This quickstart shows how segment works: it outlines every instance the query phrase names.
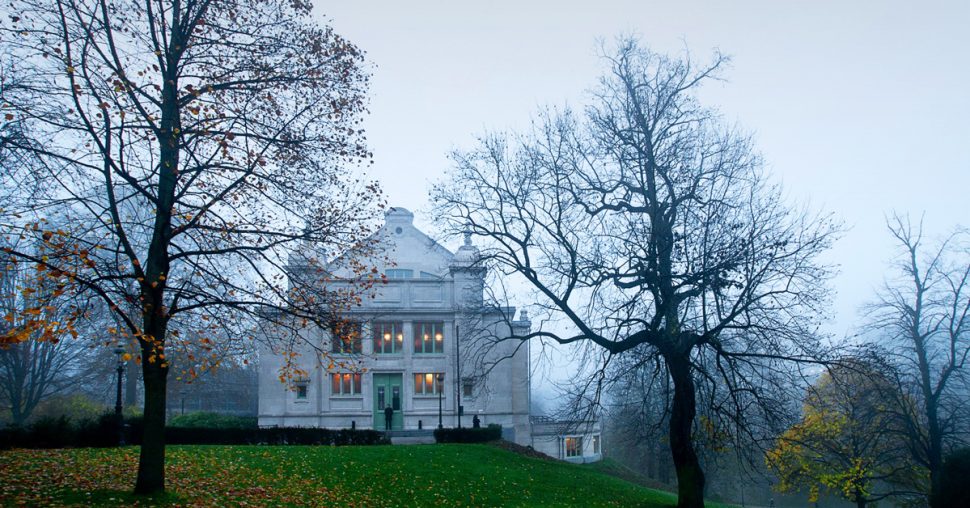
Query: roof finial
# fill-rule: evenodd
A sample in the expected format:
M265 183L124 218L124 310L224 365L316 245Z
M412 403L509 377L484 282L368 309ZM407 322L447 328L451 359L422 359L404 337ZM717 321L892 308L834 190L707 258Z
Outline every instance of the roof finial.
M466 228L464 231L464 245L467 246L472 246L472 234L470 230Z

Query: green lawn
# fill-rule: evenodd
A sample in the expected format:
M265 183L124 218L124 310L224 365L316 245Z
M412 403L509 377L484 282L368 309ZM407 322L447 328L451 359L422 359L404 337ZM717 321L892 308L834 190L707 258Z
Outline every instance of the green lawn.
M137 464L138 448L110 449L16 450L0 452L0 501L4 505L53 505L76 504L127 505L138 504L196 506L433 506L674 506L675 495L642 487L598 472L588 467L526 457L488 445L422 445L357 447L169 446L167 475L168 495L150 500L129 495Z

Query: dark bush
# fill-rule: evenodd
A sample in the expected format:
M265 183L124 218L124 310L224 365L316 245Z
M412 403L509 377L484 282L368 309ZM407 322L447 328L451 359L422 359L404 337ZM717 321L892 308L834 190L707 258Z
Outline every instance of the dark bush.
M27 439L34 444L35 448L58 448L71 445L76 439L76 435L74 427L66 416L61 416L56 418L52 417L40 418L28 427Z
M434 435L437 443L479 443L493 441L501 439L502 431L502 425L491 424L484 428L444 428L435 430Z
M374 445L387 443L383 433L371 430L353 430L343 429L337 430L314 428L285 428L279 427L255 429L225 429L203 428L168 427L166 431L166 442L170 444L238 444L297 445L330 445L334 446L353 445Z
M958 507L970 507L970 484L967 480L970 476L970 448L963 448L952 453L945 459L941 476L941 487L937 497L938 502L935 506Z
M245 417L206 412L193 412L188 414L176 415L168 420L167 425L173 427L210 428L239 429L254 429L258 426L256 417Z
M116 446L119 440L118 417L113 413L107 413L94 420L90 419L85 419L81 420L75 425L76 430L75 442L71 445L81 447L105 447Z
M27 430L21 427L11 426L1 429L0 430L0 450L16 447L25 447L24 443L28 443Z
M232 445L241 444L298 445L369 445L384 444L388 442L383 433L371 430L355 430L345 429L337 430L313 428L226 428L190 427L166 427L166 444L215 444ZM113 413L107 413L96 420L86 419L73 423L66 417L42 419L24 428L11 427L0 430L0 449L13 448L106 447L117 445L119 436L116 417ZM143 427L141 416L125 419L125 443L131 445L140 445Z

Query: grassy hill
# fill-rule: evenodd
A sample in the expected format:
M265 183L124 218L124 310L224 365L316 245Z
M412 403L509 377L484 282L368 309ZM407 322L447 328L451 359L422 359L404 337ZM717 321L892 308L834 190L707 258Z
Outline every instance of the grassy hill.
M128 505L134 504L208 506L280 505L299 506L626 506L662 507L675 505L674 494L648 489L604 474L590 467L527 457L488 445L428 445L422 446L326 447L212 446L171 446L168 455L168 494L161 498L143 499L128 495L137 465L138 448L110 449L18 450L0 451L0 504L57 505L71 504Z

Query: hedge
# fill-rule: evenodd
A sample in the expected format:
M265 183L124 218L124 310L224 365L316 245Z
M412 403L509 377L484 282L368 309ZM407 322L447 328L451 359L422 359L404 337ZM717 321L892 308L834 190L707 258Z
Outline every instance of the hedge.
M206 412L192 412L184 414L178 415L170 417L167 422L168 427L188 427L192 428L253 429L258 427L257 422L257 418L254 416L247 417Z
M170 444L255 444L278 445L331 445L335 446L352 445L374 445L387 443L384 433L372 430L364 430L308 428L285 428L281 427L250 429L191 428L181 427L167 427L166 432L166 442Z
M434 436L437 443L479 443L498 440L502 437L502 425L491 424L484 428L443 428L434 430Z
M106 414L96 419L84 419L77 422L71 422L66 416L42 418L30 425L25 427L9 427L0 429L0 449L6 449L14 447L29 448L95 447L109 447L117 444L119 435L116 417L114 414Z
M388 442L384 433L372 430L365 430L306 428L236 428L180 427L166 427L166 444L212 444L235 445L256 444L279 445L367 445L384 444ZM0 449L21 448L106 447L117 445L119 435L116 417L109 413L96 420L82 420L74 423L65 417L41 419L26 427L11 427L0 429ZM125 444L141 445L143 423L140 417L125 420Z

